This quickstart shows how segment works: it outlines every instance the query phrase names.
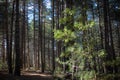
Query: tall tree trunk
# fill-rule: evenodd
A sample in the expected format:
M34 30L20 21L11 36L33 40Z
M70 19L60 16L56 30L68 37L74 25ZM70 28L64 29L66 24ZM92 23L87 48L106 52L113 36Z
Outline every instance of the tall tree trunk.
M56 19L56 29L60 29L59 24L60 26L59 22L59 18L60 14L59 16L60 11L59 6L60 8L60 3L59 2L61 1L57 0L56 3L56 7L57 5L56 10L56 16L57 14ZM56 41L56 57L58 57L59 59L60 55L60 41ZM56 65L58 68L60 66L58 62Z
M54 41L55 41L54 38L54 32L52 32L52 71L54 74L55 66L55 57L54 46L55 48ZM54 30L54 6L55 8L54 4L54 0L52 0L52 30Z
M120 24L119 21L117 24L116 33L118 37L118 50L119 48L118 52L120 56L120 26L119 28Z
M50 45L49 36L48 38L48 66L50 70Z
M5 45L5 29L6 28L3 28L3 32L2 37L2 61L4 64L6 60L6 56ZM4 23L3 26L4 27L5 25Z
M44 39L43 42L43 51L44 49L43 54L44 66L45 69L46 65L45 67L46 62L45 60L47 59L45 59L46 55L45 52L46 54L45 49L45 40L46 42L45 34L45 30L46 32L45 27L45 18L44 20L45 16L43 14L43 29L44 27L43 36L44 36L43 39Z
M36 25L35 20L35 0L34 1L34 5L33 16L33 20L34 24L33 22L34 28L34 41L33 39L34 43L33 41L34 45L33 43L34 47L33 50L34 48L34 56L33 65L36 69L36 63L37 65L36 61L37 63L36 56L37 58L36 53L37 53L36 50L36 27L35 23ZM39 43L38 42L38 44L39 44Z
M42 8L41 8L42 7L41 4L42 4L42 1L40 1L38 0L38 16L39 16L39 20L38 20L39 22L38 22L39 28L38 28L38 62L37 65L38 65L38 70L40 68L40 58L41 58L42 72L44 72L43 64L44 65L43 59L42 59L43 57L42 57L42 51L41 50L42 50L42 44L41 41L42 41L42 32L41 31L42 31L42 26L41 26L42 23L41 23L41 11L42 11ZM41 49L39 50L39 48ZM41 53L41 55L40 54ZM41 56L41 57L40 57Z
M25 48L26 44L26 38L25 40L26 36L26 0L24 0L23 3L23 22L22 29L23 27L22 31L23 31L22 35L22 39L23 43L22 41L23 45L22 49L23 47L23 53L22 51L23 57L23 61L22 59L23 63L22 61L23 67L24 70L25 68L25 55L26 51L25 53L26 49L26 46Z
M19 0L16 0L16 15L15 28L15 68L14 75L19 76L20 76L20 71L21 73L20 68L20 63L21 65L20 58L20 33L19 29L20 31L19 22Z
M26 60L26 66L29 70L30 68L30 61L31 63L30 58L30 47L29 42L30 44L29 35L29 29L28 16L27 17L27 21L26 34L27 40L26 38L27 42L27 47ZM28 3L27 5L27 16L28 14Z
M102 18L101 13L100 6L100 2L101 1L97 0L97 6L98 4L97 8L98 12L99 24L99 28L100 40L100 48L103 49L104 49L104 42L103 40L104 36L103 38L104 33L103 35L103 28L101 24L102 22L101 16ZM103 72L103 69L100 68L102 67L98 66L98 72ZM102 63L102 61L99 61L102 59L98 58L97 63L103 64Z
M41 22L42 22L42 18L41 15L43 15L43 0L40 1L38 1L39 13L39 39L38 39L40 44L39 44L41 56L41 72L44 72L45 68L44 58L43 49L43 34L42 36L43 30L42 32L43 28L42 29L43 25Z
M14 7L15 1L13 1L12 8L12 14L11 21L10 34L10 58L12 62L12 51L13 53L12 49L13 45L12 46L13 38L13 26L14 22L13 24L14 20ZM12 66L13 65L11 61L11 68ZM12 69L13 72L13 68L10 69Z
M106 61L111 61L112 60L111 56L112 57L110 50L109 39L109 29L108 25L109 27L108 15L109 17L108 12L108 4L109 4L108 0L104 0L103 5L104 9L103 7L104 13L104 23L105 31L104 29L105 33L104 36L105 34L105 49L107 54L106 57ZM106 69L105 73L111 73L113 69L112 68L110 65L106 65Z
M109 2L108 4L108 8L107 6L108 10L108 16L109 28L110 41L110 53L112 58L112 62L114 60L115 62L116 58L115 49L113 41L113 31L111 23L112 23L110 11L111 11L109 7ZM111 72L116 73L118 72L118 69L116 65L113 65L113 71ZM116 80L116 79L115 78L115 80Z
M100 31L101 43L100 42L101 46L101 49L104 49L103 40L103 29L101 24L101 20L100 7L100 1L98 0L97 1L98 6L97 7L99 20L99 25Z
M8 66L9 74L12 74L12 55L10 51L10 37L8 36L10 36L9 32L8 19L8 0L6 0L6 34L7 46L7 50L6 48L7 52L6 50L7 54Z

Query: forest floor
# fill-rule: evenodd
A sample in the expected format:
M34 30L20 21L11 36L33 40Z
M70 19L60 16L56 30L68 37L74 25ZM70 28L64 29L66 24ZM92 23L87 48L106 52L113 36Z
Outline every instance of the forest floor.
M32 71L26 71L22 72L21 76L15 76L7 74L7 72L5 71L0 71L0 80L54 80L53 76L51 74L47 73L40 73Z

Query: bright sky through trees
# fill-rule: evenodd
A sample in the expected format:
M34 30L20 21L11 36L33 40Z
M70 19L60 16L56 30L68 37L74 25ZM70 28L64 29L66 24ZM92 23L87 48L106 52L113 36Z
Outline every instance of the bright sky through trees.
M50 0L45 0L44 4L45 3L46 4L46 8L51 8L51 4Z
M50 0L45 0L44 3L46 6L46 8L49 8L47 9L51 8L51 4ZM29 12L28 19L29 17L29 21L30 23L32 19L33 21L33 13ZM34 9L33 5L30 5L28 8L29 11L33 11L33 7ZM51 18L48 19L51 20Z

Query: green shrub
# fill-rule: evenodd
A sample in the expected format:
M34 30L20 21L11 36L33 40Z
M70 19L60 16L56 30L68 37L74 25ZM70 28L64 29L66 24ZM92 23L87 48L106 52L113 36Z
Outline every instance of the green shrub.
M4 70L7 69L7 63L5 62L4 64L0 59L0 70Z

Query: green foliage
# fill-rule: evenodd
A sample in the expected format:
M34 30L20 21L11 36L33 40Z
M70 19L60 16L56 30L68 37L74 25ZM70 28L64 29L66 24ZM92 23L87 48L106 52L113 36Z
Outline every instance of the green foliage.
M70 30L67 30L66 26L63 30L54 30L54 36L56 40L61 40L65 42L66 43L67 43L72 40L76 38L75 33Z
M7 64L2 62L0 59L0 70L4 70L7 69Z
M95 75L95 71L94 70L92 71L81 71L78 73L78 77L80 77L80 80L93 80L95 76L92 75Z
M75 22L74 25L74 29L76 30L85 31L83 30L88 30L88 29L93 27L95 24L93 21L89 21L85 26L82 22Z
M118 78L119 79L120 78L120 74L118 73L116 74L102 74L98 76L100 78L97 80L118 80L114 78Z
M105 62L105 65L108 65L112 67L117 66L119 67L120 65L120 57L117 57L116 60L108 61Z
M72 9L72 10L68 8L66 8L63 12L63 13L71 15L74 15L75 13L75 9Z
M63 42L65 47L65 51L61 53L60 57L56 59L57 62L64 65L68 65L70 69L68 70L73 73L74 73L74 77L76 77L81 80L91 80L95 78L96 76L96 70L95 72L94 67L96 63L94 60L95 57L98 57L100 59L104 59L106 55L105 51L103 50L97 50L99 51L94 50L95 46L95 38L90 35L91 34L85 35L85 36L84 39L86 39L86 41L77 41L81 39L78 38L83 38L82 36L84 36L84 35L80 35L78 34L84 32L82 31L87 31L94 28L93 26L95 26L95 25L94 21L86 21L86 22L85 26L82 21L82 18L81 17L77 19L75 19L73 17L71 16L75 15L75 10L65 9L64 14L68 15L70 16L65 16L65 17L60 19L60 23L64 25L64 28L62 29L54 29L54 37L57 41L61 41ZM61 61L61 59L59 58L62 58L65 57L69 58L69 60L65 61ZM78 67L77 68L77 70L75 73L73 67L74 66ZM72 18L73 19L75 20L74 21L74 23L71 27L72 20L73 22ZM70 42L72 41L73 43ZM85 46L84 48L82 47ZM81 42L83 43L80 43ZM72 45L69 45L70 44Z

